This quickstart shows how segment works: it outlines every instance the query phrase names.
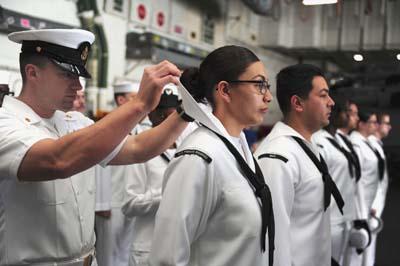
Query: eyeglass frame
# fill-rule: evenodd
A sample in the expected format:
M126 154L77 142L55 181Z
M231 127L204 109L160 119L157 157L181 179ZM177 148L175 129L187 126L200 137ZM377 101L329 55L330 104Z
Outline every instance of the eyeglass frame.
M268 92L266 91L270 91L270 89L271 85L269 84L268 80L233 80L229 81L226 82L230 83L251 83L259 85L257 86L258 90L261 95L264 95ZM264 92L261 90L265 90Z

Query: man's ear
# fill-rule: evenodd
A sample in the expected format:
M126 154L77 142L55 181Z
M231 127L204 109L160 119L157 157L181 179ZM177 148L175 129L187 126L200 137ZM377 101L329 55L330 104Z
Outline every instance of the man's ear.
M290 99L291 107L294 111L299 112L303 112L304 110L304 101L300 97L296 95L292 95Z
M36 79L37 78L39 73L38 74L39 69L38 67L32 64L27 64L24 69L26 78L28 80Z
M116 97L117 105L119 106L123 104L127 101L123 95L119 95Z

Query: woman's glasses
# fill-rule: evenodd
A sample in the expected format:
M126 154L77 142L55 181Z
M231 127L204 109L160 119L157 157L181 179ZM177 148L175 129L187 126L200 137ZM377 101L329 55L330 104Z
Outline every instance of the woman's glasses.
M271 86L268 81L262 80L231 80L233 81L228 81L228 83L252 83L256 85L258 90L260 94L264 95L269 91Z

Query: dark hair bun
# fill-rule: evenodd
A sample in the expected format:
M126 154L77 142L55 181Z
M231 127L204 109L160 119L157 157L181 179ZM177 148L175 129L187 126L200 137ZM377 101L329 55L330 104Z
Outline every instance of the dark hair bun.
M200 73L198 68L192 67L187 69L181 74L180 80L183 85L189 92L197 102L204 102L205 100L205 92L200 84Z

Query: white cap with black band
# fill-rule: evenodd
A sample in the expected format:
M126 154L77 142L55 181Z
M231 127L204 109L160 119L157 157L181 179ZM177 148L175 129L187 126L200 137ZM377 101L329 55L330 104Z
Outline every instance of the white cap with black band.
M95 39L94 34L88 31L80 29L44 29L40 30L31 30L15 32L9 34L8 37L11 41L22 44L21 50L21 54L35 54L45 56L52 60L59 67L74 74L87 78L91 78L90 74L85 67L89 54L91 46Z

